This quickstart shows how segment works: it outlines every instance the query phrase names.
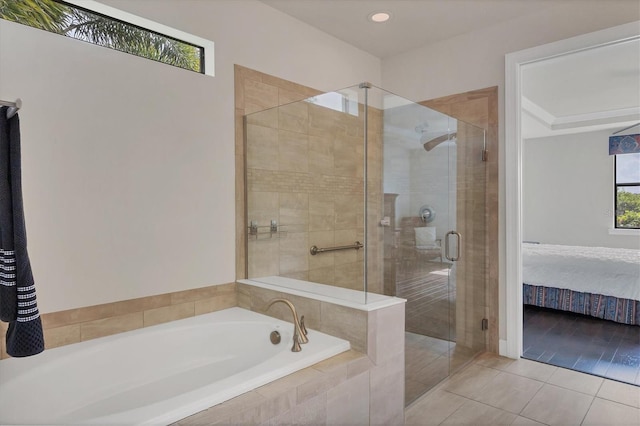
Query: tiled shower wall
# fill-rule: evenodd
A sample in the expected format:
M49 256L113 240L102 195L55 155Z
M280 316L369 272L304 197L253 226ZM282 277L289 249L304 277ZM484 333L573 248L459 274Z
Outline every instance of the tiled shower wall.
M310 255L310 246L326 247L350 245L364 240L364 107L360 104L358 116L340 112L304 101L301 101L248 115L245 123L246 139L246 154L247 226L253 221L257 222L259 235L250 235L248 241L248 278L276 275L359 290L363 289L364 250L348 250ZM381 205L381 111L369 107L368 173L369 179L369 204L372 220L379 220ZM381 258L380 232L374 226L369 235L369 251L373 260ZM381 291L380 271L373 271L369 268L370 291ZM271 233L269 227L274 219L280 228L278 233Z

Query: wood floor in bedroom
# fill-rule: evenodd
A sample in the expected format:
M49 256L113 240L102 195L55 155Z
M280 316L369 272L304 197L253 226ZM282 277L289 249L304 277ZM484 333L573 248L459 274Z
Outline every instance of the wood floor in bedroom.
M627 325L571 313L552 310L524 305L524 324L523 357L529 359L640 386L640 327L635 325Z

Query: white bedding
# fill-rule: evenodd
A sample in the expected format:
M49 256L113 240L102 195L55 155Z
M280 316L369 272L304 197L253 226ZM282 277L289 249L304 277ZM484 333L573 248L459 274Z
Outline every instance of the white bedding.
M523 243L523 280L526 284L567 289L582 292L586 292L618 297L627 299L640 300L640 250L628 249L537 244Z

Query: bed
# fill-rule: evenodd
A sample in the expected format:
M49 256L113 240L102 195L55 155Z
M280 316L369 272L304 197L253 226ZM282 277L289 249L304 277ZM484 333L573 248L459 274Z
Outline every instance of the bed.
M631 325L640 325L640 250L628 249L523 243L523 302L530 305L573 312Z

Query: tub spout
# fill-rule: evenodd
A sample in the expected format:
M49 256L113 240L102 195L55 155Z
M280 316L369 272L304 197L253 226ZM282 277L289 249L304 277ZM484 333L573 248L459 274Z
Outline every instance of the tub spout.
M308 339L305 334L302 330L300 322L294 305L289 300L285 299L274 299L268 306L267 310L274 304L280 302L286 304L290 309L293 315L294 327L293 344L292 351L297 352L301 351L300 344L308 343Z

